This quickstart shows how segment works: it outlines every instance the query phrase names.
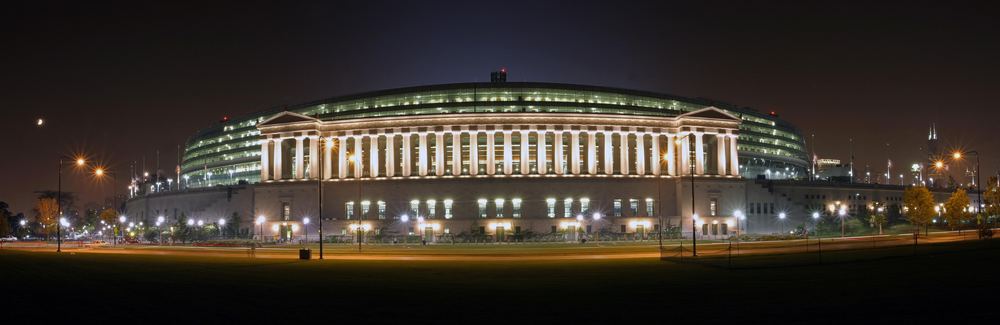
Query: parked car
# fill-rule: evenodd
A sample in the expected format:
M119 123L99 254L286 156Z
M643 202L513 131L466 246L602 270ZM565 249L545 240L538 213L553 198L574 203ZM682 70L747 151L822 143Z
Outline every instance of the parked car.
M0 241L7 242L12 242L17 241L17 238L13 236L6 236L8 237L4 237L0 238Z

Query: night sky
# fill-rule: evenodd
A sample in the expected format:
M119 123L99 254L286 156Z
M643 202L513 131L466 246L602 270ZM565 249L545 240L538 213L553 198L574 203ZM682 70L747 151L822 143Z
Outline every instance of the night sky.
M55 189L58 157L83 151L121 177L114 186L124 192L130 163L135 160L152 171L159 148L161 169L172 173L177 160L175 149L197 130L214 124L224 115L236 116L267 108L364 91L439 83L487 81L491 70L507 66L510 80L574 83L639 89L691 97L707 97L772 112L797 125L808 140L814 133L819 156L848 160L848 139L853 137L859 171L869 162L874 172L883 173L887 157L900 166L924 161L922 151L929 123L935 122L944 145L982 151L982 174L995 174L1000 166L1000 150L995 142L1000 114L994 97L1000 92L1000 21L988 4L948 1L851 4L843 1L806 4L794 1L772 3L696 1L671 3L501 1L440 3L435 2L277 3L246 2L198 4L80 1L68 4L34 0L21 4L6 4L1 14L4 35L0 49L0 121L3 127L0 137L0 201L8 201L15 212L31 213L35 190ZM113 192L111 188L67 167L63 190L83 193L83 201L97 201ZM44 128L34 126L37 117L48 119Z

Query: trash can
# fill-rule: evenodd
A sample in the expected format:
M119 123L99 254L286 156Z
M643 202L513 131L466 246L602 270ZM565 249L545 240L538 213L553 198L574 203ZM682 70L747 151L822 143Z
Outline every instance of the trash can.
M299 250L299 259L302 260L310 260L311 258L311 249L305 248L303 248Z

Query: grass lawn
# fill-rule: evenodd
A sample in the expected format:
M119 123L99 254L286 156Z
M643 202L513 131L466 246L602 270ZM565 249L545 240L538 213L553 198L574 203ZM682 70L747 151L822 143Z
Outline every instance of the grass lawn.
M919 321L942 320L950 322L998 317L990 306L998 291L996 267L1000 266L1000 240L920 246L914 257L910 246L867 251L847 251L825 254L826 265L813 264L814 254L737 257L732 270L719 258L660 261L655 259L475 262L410 261L297 261L260 259L252 263L245 259L177 256L36 253L0 250L0 270L4 282L2 304L8 313L18 311L42 321L111 320L134 322L221 322L310 319L326 323L353 320L375 323L525 322L584 323L630 319L655 324L684 319L712 322L829 323L839 319L870 323L878 319Z

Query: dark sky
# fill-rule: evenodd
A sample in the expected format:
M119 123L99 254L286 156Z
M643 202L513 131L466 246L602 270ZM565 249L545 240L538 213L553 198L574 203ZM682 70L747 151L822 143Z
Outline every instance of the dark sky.
M848 138L854 138L858 166L870 162L881 173L888 156L901 165L919 161L929 123L936 122L944 144L982 151L983 174L994 174L1000 167L1000 150L995 143L998 113L995 97L1000 91L1000 30L995 9L986 2L924 1L881 3L820 2L702 1L644 3L567 1L405 2L360 1L351 3L249 2L199 4L79 1L70 4L40 1L6 5L1 15L4 35L0 49L0 135L0 201L10 202L14 211L31 212L35 190L55 188L58 155L84 152L125 178L130 162L145 160L149 170L155 166L155 150L161 150L160 165L169 172L176 163L176 146L197 130L210 125L222 117L337 95L404 86L488 80L490 70L507 66L512 81L547 81L632 88L695 97L707 97L779 113L807 135L815 134L819 156L848 159ZM64 189L83 193L84 201L96 201L113 190L80 173L66 172ZM41 115L49 121L45 128L34 127L34 120ZM124 192L124 179L115 185Z

